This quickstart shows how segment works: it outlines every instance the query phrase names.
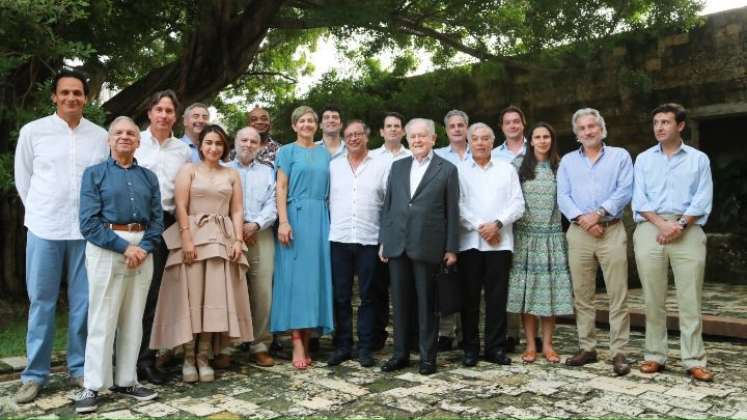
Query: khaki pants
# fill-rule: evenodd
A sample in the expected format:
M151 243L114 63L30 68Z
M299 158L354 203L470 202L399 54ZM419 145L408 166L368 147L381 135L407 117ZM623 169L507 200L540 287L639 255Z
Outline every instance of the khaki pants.
M254 341L251 347L251 353L267 352L272 339L269 329L270 310L272 299L272 283L274 267L274 241L272 229L267 229L257 232L257 242L253 245L248 247L246 254L250 267L247 273L253 326Z
M574 292L577 328L580 348L589 352L596 348L595 327L596 310L594 303L597 267L601 266L607 293L609 298L610 355L625 354L623 347L629 342L630 321L627 303L628 266L627 259L627 236L623 223L618 223L608 227L601 238L595 238L576 224L572 224L566 234L568 245L568 257Z
M644 359L662 364L666 364L668 348L666 318L666 301L668 285L668 270L670 263L673 272L678 306L682 361L684 368L705 367L706 359L702 333L702 316L701 311L702 291L706 254L706 237L701 227L697 225L687 228L681 237L669 244L661 245L655 240L659 232L656 226L648 222L643 222L638 225L634 233L634 247L637 266L643 289L646 307L646 337Z

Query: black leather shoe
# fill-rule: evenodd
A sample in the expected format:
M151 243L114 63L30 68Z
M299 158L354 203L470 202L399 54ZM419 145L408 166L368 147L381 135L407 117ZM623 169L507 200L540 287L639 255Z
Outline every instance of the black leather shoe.
M598 362L597 351L588 351L582 350L572 357L566 359L566 365L575 367L582 366L588 364Z
M421 361L419 367L419 373L422 375L430 375L436 373L437 369L435 361Z
M409 366L409 360L401 359L396 359L392 358L387 361L380 369L384 372L390 372L398 370L405 368Z
M439 336L438 338L437 347L437 351L441 352L448 351L452 350L453 338L444 336Z
M505 344L506 352L512 353L515 351L516 347L519 343L519 339L512 336L508 336L506 339Z
M507 356L505 352L499 351L492 354L486 354L484 359L488 362L493 363L500 365L511 365L511 359Z
M465 353L462 362L463 366L468 367L473 367L477 365L478 359L478 354L476 353Z
M352 358L350 351L336 351L332 353L328 359L327 364L329 366L335 366L339 365L343 362Z
M373 367L375 364L375 360L372 356L370 352L366 351L359 351L358 357L358 361L361 367Z
M167 382L166 376L164 372L157 368L153 365L147 364L149 365L140 365L137 370L138 380L144 380L152 384L161 385Z

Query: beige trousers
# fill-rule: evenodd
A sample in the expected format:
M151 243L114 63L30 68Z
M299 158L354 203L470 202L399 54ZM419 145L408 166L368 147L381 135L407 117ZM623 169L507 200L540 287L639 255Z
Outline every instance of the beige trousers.
M572 224L566 234L568 245L568 257L574 292L576 319L580 349L590 352L596 348L595 328L596 310L594 304L597 268L601 266L607 293L609 297L610 355L625 354L624 347L629 341L630 321L627 303L628 268L627 255L627 236L623 223L618 223L608 227L601 238L595 238L576 224Z
M634 245L636 261L640 279L642 284L646 307L646 336L644 358L662 364L666 364L668 348L666 300L668 285L668 271L670 264L674 275L678 308L682 363L685 368L705 367L706 359L702 333L702 322L701 303L706 254L706 237L701 227L694 225L686 229L681 237L669 244L661 245L657 242L658 228L650 222L643 222L638 225L634 233Z
M248 247L246 254L250 267L247 273L250 302L252 314L254 341L251 347L251 353L267 352L273 336L269 331L270 310L272 299L272 283L274 267L274 241L272 229L265 229L257 232L257 242L253 245Z

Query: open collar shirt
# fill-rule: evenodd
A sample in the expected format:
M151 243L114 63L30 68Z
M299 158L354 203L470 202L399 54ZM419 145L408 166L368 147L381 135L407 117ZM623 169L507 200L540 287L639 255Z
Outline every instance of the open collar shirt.
M706 154L690 146L683 144L670 158L663 152L660 145L656 145L639 154L635 162L634 189L632 205L635 221L639 222L646 221L641 212L654 212L661 215L672 215L697 216L696 224L702 225L706 223L712 209L713 185L709 160Z
M169 213L173 214L175 210L174 193L176 176L183 165L191 162L191 152L189 147L181 141L173 136L167 139L161 144L156 138L152 136L150 129L141 132L140 145L135 153L135 157L138 161L140 165L154 172L158 178L160 189L163 210Z
M527 148L527 141L524 137L523 146L519 153L515 154L508 148L507 141L505 141L500 145L493 149L491 155L493 159L498 159L512 163L516 159L525 155Z
M464 158L460 158L459 154L453 150L451 144L440 148L435 149L434 152L451 163L458 167L462 162L467 161L471 159L471 149L468 143L465 151Z
M346 145L344 139L341 138L340 143L340 145L334 154L330 154L331 158L329 159L333 160L337 158L342 156L346 156L347 152ZM315 140L315 144L324 146L327 151L326 145L323 139L321 139L316 141Z
M79 227L80 189L82 174L87 167L104 161L109 154L106 131L83 117L76 128L70 128L67 122L55 114L30 122L21 128L15 155L15 185L25 208L25 226L35 235L41 238L51 240L83 240Z
M243 166L238 159L225 165L238 170L240 176L243 192L244 216L244 222L249 223L257 223L261 231L271 227L277 218L276 195L276 186L274 170L267 164L263 162L259 162L255 159L249 165Z
M460 222L460 251L475 249L479 251L513 251L514 244L512 226L524 214L525 204L517 171L510 163L501 160L491 159L484 168L471 159L462 163L459 167L460 198L459 202ZM492 223L499 219L503 225L501 229L501 241L496 245L491 245L482 238L479 233L479 226L486 223Z
M197 163L201 161L198 148L187 134L185 134L180 140L189 147L191 154L191 160L193 163Z
M401 145L398 153L394 154L387 149L384 144L382 146L376 149L369 151L369 155L376 158L380 158L387 159L391 163L398 160L408 157L412 156L412 152L403 145Z
M571 220L600 208L604 208L607 214L602 220L621 219L624 207L631 201L633 190L633 167L630 155L624 148L602 145L601 154L593 164L586 156L582 147L563 156L559 166L557 178L557 201L560 210L567 219Z
M354 171L347 157L330 161L330 195L329 199L330 219L330 226L329 241L366 245L374 245L378 244L380 216L386 191L386 186L390 164L383 159L375 158L369 153Z
M418 161L413 155L412 162L410 174L410 197L412 198L415 194L420 183L426 171L432 160L434 151L433 153L432 149L428 154L422 161Z

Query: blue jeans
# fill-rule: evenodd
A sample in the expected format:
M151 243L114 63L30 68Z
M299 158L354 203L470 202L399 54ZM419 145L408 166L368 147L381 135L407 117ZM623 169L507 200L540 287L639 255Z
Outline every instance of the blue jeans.
M54 334L56 306L64 269L67 282L69 313L67 348L67 363L69 372L72 377L83 376L87 330L88 292L88 284L85 266L85 240L45 240L28 231L26 253L26 277L27 291L30 302L27 338L26 342L28 363L20 378L25 383L31 381L41 384L46 383L49 375Z
M376 320L376 308L373 301L376 262L378 258L378 246L334 242L330 242L331 246L332 278L334 298L334 322L336 327L334 341L336 347L339 351L348 352L352 351L353 342L352 303L351 304L354 274L358 276L360 303L358 310L357 326L359 351L370 351L372 343L374 325Z

